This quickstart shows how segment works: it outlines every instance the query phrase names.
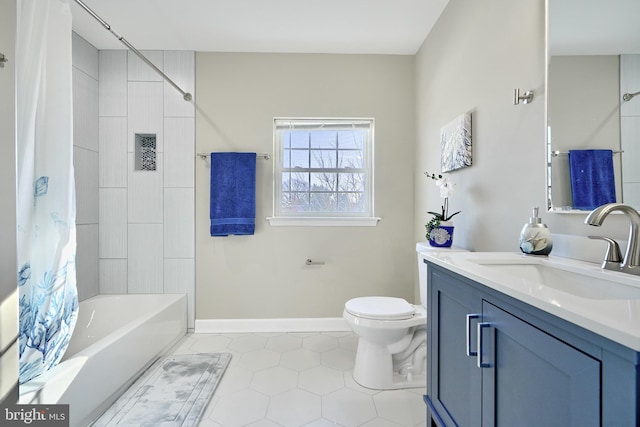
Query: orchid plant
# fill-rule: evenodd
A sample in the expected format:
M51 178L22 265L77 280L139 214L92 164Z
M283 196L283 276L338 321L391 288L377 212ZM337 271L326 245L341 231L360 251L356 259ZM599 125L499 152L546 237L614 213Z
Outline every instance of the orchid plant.
M430 237L431 230L439 227L442 222L451 220L456 215L462 211L458 211L450 215L448 214L448 198L454 193L456 186L449 178L441 174L437 174L425 172L425 175L435 181L436 185L439 189L441 198L445 199L441 208L441 212L435 212L429 211L428 213L433 215L430 221L425 225L426 229L426 237L429 241L431 236Z

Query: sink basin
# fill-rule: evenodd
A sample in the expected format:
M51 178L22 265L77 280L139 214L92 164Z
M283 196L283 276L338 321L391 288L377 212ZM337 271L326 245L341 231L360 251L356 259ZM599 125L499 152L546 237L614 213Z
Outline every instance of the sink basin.
M624 273L603 271L598 267L573 263L553 262L543 258L522 258L518 260L511 259L507 260L491 259L478 260L468 259L480 267L504 278L509 275L509 280L520 282L524 286L535 286L538 291L551 288L580 297L590 299L640 299L640 280L635 277L629 277Z
M607 274L601 271L587 272L570 271L560 266L546 264L542 259L540 263L479 263L482 267L487 268L499 274L505 274L511 276L516 280L524 281L541 286L555 289L578 296L591 299L635 299L640 298L640 288L629 286L623 283L625 278L618 278L614 276L625 273Z

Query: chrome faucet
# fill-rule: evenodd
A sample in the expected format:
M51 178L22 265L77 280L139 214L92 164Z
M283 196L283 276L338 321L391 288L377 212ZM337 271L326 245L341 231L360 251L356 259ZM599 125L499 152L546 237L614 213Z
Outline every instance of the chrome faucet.
M622 263L619 264L618 271L638 275L640 275L640 249L638 246L640 243L640 215L637 210L630 206L619 203L610 203L598 207L591 212L587 217L584 222L589 225L596 226L601 226L607 216L612 212L619 211L626 215L630 222L629 235L627 246Z

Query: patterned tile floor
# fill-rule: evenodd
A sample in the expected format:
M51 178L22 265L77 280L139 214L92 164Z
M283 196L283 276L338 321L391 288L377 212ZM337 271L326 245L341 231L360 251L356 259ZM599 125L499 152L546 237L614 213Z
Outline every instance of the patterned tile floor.
M424 427L426 422L426 408L422 399L425 389L415 389L384 391L371 390L360 386L353 380L352 374L358 337L349 332L323 333L188 334L176 347L173 352L177 354L205 352L227 352L232 354L232 360L198 427L228 427L243 426L260 427L299 426L314 427L337 426L390 427Z

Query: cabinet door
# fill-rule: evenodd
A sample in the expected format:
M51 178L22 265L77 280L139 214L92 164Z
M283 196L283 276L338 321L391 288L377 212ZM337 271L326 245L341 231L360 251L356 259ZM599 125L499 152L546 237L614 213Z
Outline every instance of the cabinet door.
M542 426L577 427L600 426L601 367L600 362L493 305L483 301L483 320L491 326L478 332L482 334L482 362L490 366L482 369L482 410L483 426Z
M430 269L428 316L428 365L428 380L427 399L434 419L445 426L479 426L481 421L481 371L476 365L476 358L467 356L467 314L481 313L481 297L473 288L452 277ZM472 337L471 348L476 350L475 332ZM478 321L472 321L473 332Z

